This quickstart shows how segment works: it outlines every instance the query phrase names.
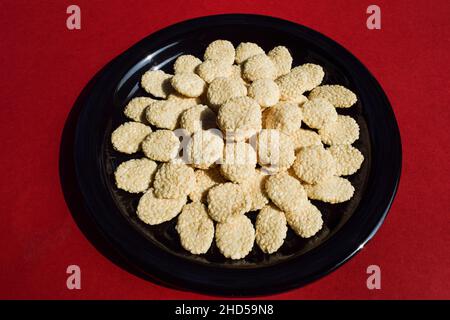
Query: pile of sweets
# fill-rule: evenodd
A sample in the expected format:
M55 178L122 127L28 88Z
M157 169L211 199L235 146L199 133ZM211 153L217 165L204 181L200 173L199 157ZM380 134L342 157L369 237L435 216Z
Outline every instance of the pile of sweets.
M241 43L235 48L231 42L217 39L207 46L202 60L191 55L181 55L175 61L172 75L159 70L149 70L141 77L141 86L150 96L134 97L125 107L124 114L129 120L114 130L111 139L114 149L119 152L136 155L136 159L125 161L116 168L115 177L117 187L131 193L143 193L136 210L137 215L145 224L156 225L177 218L176 228L182 247L193 254L205 254L214 242L225 258L241 259L250 253L255 243L265 254L275 253L283 244L289 227L301 238L313 237L323 226L321 211L309 201L313 199L333 204L348 201L354 194L354 187L344 176L356 174L364 159L362 153L352 145L359 137L359 126L352 117L338 114L339 108L349 108L356 103L357 97L352 91L338 84L323 85L324 71L320 65L308 63L292 67L293 60L288 48L279 45L266 53L258 44L247 42ZM257 214L255 225L246 215Z

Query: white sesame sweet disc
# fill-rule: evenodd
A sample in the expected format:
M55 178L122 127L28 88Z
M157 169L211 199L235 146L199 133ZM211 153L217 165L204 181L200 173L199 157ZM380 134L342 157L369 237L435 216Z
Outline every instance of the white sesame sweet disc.
M247 94L247 89L242 81L238 81L230 77L218 77L213 80L210 84L207 91L207 99L209 104L213 110L217 112L220 106L232 98L246 96Z
M296 234L303 238L308 238L313 236L323 227L323 222L321 213L317 207L312 204L308 201L297 211L286 212L286 219L289 225L293 230Z
M328 145L351 144L356 141L359 137L360 130L359 126L355 120L351 116L338 115L336 122L329 122L319 130L319 134L323 142Z
M111 135L111 141L114 148L116 150L123 153L130 154L136 153L140 148L142 142L148 134L152 132L151 128L141 123L135 122L126 122L113 131Z
M323 69L320 65L309 63L307 63L300 66L291 69L290 73L293 74L302 74L305 76L306 82L304 83L304 87L306 91L309 91L320 85L325 75Z
M180 123L180 128L184 129L190 134L194 133L201 130L206 130L211 129L216 127L216 114L208 106L199 104L189 109L184 111L181 115L179 125Z
M360 151L354 147L350 145L335 145L328 148L328 149L331 154L335 160L336 164L336 175L349 175L353 174L360 169L361 165L364 160L364 157Z
M147 123L147 121L145 117L145 109L151 104L157 100L147 97L137 97L130 100L130 101L126 106L124 110L124 112L125 116L134 121L138 122Z
M209 44L205 51L204 56L204 60L219 60L224 62L230 65L234 63L235 57L235 50L233 45L230 41L224 40L215 40Z
M251 201L247 193L240 185L229 182L225 183L219 184L211 188L208 192L207 199L209 216L214 220L218 222L225 222L230 218L235 216L244 214L250 210Z
M184 249L194 254L202 254L207 252L210 247L214 237L214 222L209 218L205 205L199 202L192 202L184 206L181 213L178 217L176 229L180 237L180 241Z
M320 137L315 131L300 128L289 134L294 144L295 152L297 152L302 148L316 145L317 146L321 146L322 144Z
M137 208L137 215L140 220L147 224L152 225L156 225L170 220L177 216L180 212L187 199L185 195L181 197L172 199L165 199L159 198L155 196L153 188L150 188L140 199Z
M230 218L226 222L217 224L215 237L216 239L216 244L221 253L226 257L235 260L244 258L252 250L255 237L255 230L250 220L245 215L241 215Z
M311 91L308 97L310 99L317 98L321 98L327 100L331 103L337 108L348 108L355 104L357 100L356 95L350 90L342 86L338 85L324 85L318 87Z
M142 150L146 156L150 159L157 161L163 162L167 162L173 159L177 156L180 144L178 137L170 130L158 130L151 133L146 137L142 143Z
M227 63L222 60L206 60L199 65L196 69L196 72L205 82L210 83L216 78L221 77L227 77L231 76L233 70L232 65Z
M319 129L323 127L328 124L336 122L338 115L333 105L329 101L322 99L318 98L311 100L307 101L302 105L301 110L302 110L303 122L311 128Z
M288 102L281 102L276 105L264 111L263 119L264 123L263 124L265 129L276 129L288 134L292 133L296 131L300 128L302 121L303 116L301 110L297 104Z
M190 103L183 103L182 100L177 100L162 100L156 101L147 107L145 113L147 121L154 126L158 128L165 129L173 130L177 128L179 124L179 120L182 113L186 110L190 109L193 105Z
M127 191L131 193L138 193L146 191L149 187L152 181L155 171L156 173L157 165L154 161L144 158L140 159L134 159L126 161L120 164L117 168L114 175L115 175L116 186L121 189Z
M335 160L329 151L320 146L311 146L300 149L296 156L296 159L292 167L298 178L307 183L317 183L335 174L336 172L336 164Z
M264 173L261 169L256 169L252 175L240 183L243 188L250 196L251 203L250 210L251 211L259 210L265 206L269 201L267 193L265 190L265 184L267 180L268 175Z
M307 195L304 189L298 180L292 177L285 172L284 172L269 176L266 182L265 187L267 193L270 199L274 202L277 207L286 212L294 212L300 210L301 208L307 200Z
M179 93L187 97L195 98L201 96L205 92L206 88L206 84L204 80L196 74L192 73L178 73L172 77L171 80L172 87Z
M325 179L316 184L312 185L304 185L308 198L334 204L344 202L350 200L353 195L355 190L351 183L347 179L335 176L330 177Z
M224 145L223 139L220 131L218 132L210 130L199 130L194 133L187 144L186 150L187 152L187 163L191 165L196 168L207 169L222 158Z
M292 165L295 160L294 144L289 136L276 129L262 129L257 136L257 150L258 162L263 168L269 172L278 172L286 170Z
M243 74L245 78L249 81L254 81L260 79L275 79L277 75L277 69L272 61L267 55L263 54L259 54L251 57L246 60L243 65Z
M257 157L256 152L253 147L249 144L245 142L239 142L235 143L227 143L225 144L223 160L220 166L220 172L227 180L238 183L242 182L249 178L255 174L255 169L257 161Z
M269 51L268 56L271 59L275 66L277 73L276 72L277 77L284 75L290 72L292 65L293 59L289 51L286 47L282 46L278 46Z
M166 98L168 94L172 91L172 87L170 81L172 75L168 74L161 70L149 70L142 76L141 83L142 86L145 91L157 98Z
M180 55L176 60L174 64L174 72L175 74L182 73L194 73L196 69L202 62L201 60L196 57L192 55Z
M236 140L242 140L251 136L260 130L262 125L261 122L262 120L261 109L255 100L248 97L237 97L229 100L219 108L217 119L217 123L227 140L231 135Z
M271 206L266 206L262 208L258 214L255 226L256 232L255 241L264 253L273 253L277 251L281 246L284 242L286 236L287 230L286 220L284 212L281 211L275 207Z
M308 88L308 79L306 73L296 73L290 72L277 78L275 81L279 88L280 92L280 99L286 101L300 101L304 100L304 95L303 95Z
M187 196L192 189L195 183L195 178L193 169L187 165L170 163L163 163L156 172L153 185L154 189L154 193L156 197L160 198L173 199Z
M277 84L273 80L269 79L260 79L253 82L250 86L248 90L248 96L253 98L261 107L270 107L276 105L280 98L280 91Z
M265 54L264 50L258 45L256 43L248 42L242 42L237 46L236 51L235 61L238 65L244 62L249 58L256 55L261 54Z

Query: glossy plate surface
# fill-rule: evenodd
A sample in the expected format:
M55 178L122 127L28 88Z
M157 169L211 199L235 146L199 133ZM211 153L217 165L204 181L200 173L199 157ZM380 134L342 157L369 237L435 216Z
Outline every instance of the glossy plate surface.
M283 291L300 286L330 272L355 254L374 234L384 220L396 192L401 170L401 146L398 128L390 104L378 83L364 66L351 54L332 40L312 30L291 22L269 17L252 15L221 15L195 19L173 25L145 38L108 64L97 77L85 100L77 125L74 153L77 179L89 212L99 229L130 262L141 270L163 282L186 289L222 295L257 295ZM149 226L140 222L135 211L140 195L131 195L115 188L113 172L122 161L138 157L121 154L113 150L110 141L111 132L124 121L123 108L131 98L145 94L139 86L140 76L151 67L171 73L174 60L181 54L192 54L200 58L208 43L217 39L228 39L236 45L240 42L255 42L268 51L275 46L283 45L289 48L294 58L294 66L308 62L322 65L326 73L323 83L345 85L358 95L358 104L347 110L339 110L340 114L351 115L361 127L360 138L354 145L364 154L365 160L360 170L349 178L356 189L355 196L349 201L335 206L314 201L323 214L324 228L311 239L301 239L289 231L285 243L275 255L264 255L255 245L253 250L245 259L234 261L224 259L213 245L206 255L197 256L189 254L181 246L174 227L176 219L157 226ZM249 217L255 219L255 214L250 212Z

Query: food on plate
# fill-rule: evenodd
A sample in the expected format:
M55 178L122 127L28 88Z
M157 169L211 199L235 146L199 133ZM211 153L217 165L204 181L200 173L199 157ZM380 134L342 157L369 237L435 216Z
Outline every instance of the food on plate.
M116 186L120 189L127 191L131 193L138 193L145 192L149 187L152 181L155 171L156 173L157 165L154 161L146 158L140 159L134 159L123 162L118 166L115 172L115 176Z
M235 259L233 260L244 258L253 248L255 237L255 231L252 222L244 215L239 215L237 216L233 216L224 222L216 224L215 242L220 252L227 258Z
M152 132L151 128L148 126L138 122L126 122L114 130L111 135L111 141L114 148L116 150L123 153L130 154L136 153L141 148L141 144L148 134Z
M183 207L182 211L178 217L177 222L176 229L180 237L180 241L184 249L185 249L193 254L202 254L207 252L214 238L214 224L207 212L205 205L199 202L191 202Z
M277 251L282 245L286 236L287 230L286 220L285 213L280 210L274 206L266 206L262 208L258 214L255 225L256 234L255 235L255 241L262 251L269 254Z
M114 177L117 188L132 194L142 193L136 209L136 216L145 224L158 225L177 218L175 228L183 248L192 254L208 254L213 246L226 258L235 260L244 258L252 252L255 243L264 254L273 254L283 247L289 228L300 238L311 238L320 233L325 224L318 201L333 204L349 201L356 191L348 177L358 172L364 161L364 155L353 144L359 137L359 124L342 109L353 107L357 100L356 94L339 84L324 83L326 70L320 65L307 61L296 65L289 49L284 46L264 48L256 43L244 42L236 45L226 39L219 39L207 45L202 59L188 53L178 56L173 65L173 75L153 68L143 73L140 85L149 96L138 96L129 100L124 109L125 120L111 133L111 142L114 149L129 156L115 168Z

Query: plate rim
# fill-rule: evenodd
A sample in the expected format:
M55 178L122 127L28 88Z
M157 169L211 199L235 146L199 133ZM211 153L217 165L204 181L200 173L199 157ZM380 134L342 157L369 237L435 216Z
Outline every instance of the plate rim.
M320 33L297 23L275 17L251 14L222 14L200 17L176 23L153 33L133 45L110 62L99 72L98 77L85 97L76 125L74 147L73 151L76 179L89 215L104 236L111 242L116 250L127 258L129 262L157 280L180 289L188 289L199 292L216 295L235 296L252 296L278 293L299 287L320 278L338 268L356 254L377 232L387 215L397 192L401 174L402 160L402 150L400 133L393 109L381 86L366 67L351 53L335 41ZM204 267L172 255L159 249L155 246L152 252L144 251L152 258L162 259L157 263L152 263L151 259L144 258L129 245L121 241L129 236L133 238L133 244L142 240L135 230L135 236L124 230L119 230L104 219L99 219L98 213L100 209L98 202L89 187L90 182L84 164L86 160L81 150L87 150L86 132L83 131L89 119L88 110L93 107L96 91L115 68L129 56L145 47L148 42L163 37L180 29L203 27L212 23L226 23L261 24L276 28L286 28L294 32L310 33L350 58L359 69L366 74L368 81L372 82L377 93L384 102L388 112L391 116L392 139L394 147L391 151L395 154L393 174L389 199L382 199L386 202L376 219L372 219L368 228L363 235L359 235L358 240L353 240L351 248L334 248L339 249L339 254L335 258L336 253L332 251L333 258L328 258L326 264L320 264L316 269L301 277L290 276L289 280L274 278L269 286L263 282L258 286L252 285L245 288L245 283L239 282L239 288L227 285L227 281L233 282L237 276L249 277L248 271L258 273L258 269L226 269ZM211 279L192 277L192 273L174 274L171 270L174 262L190 270L209 269L208 273L221 271L222 283L215 282L211 285ZM308 257L312 258L329 246L323 246L336 237L342 238L345 229L349 229L351 217L329 240L303 255L304 259ZM260 268L265 270L264 274L270 274L270 269L278 268L278 265ZM291 264L294 262L290 260L279 264Z

